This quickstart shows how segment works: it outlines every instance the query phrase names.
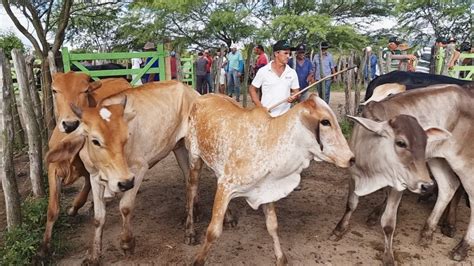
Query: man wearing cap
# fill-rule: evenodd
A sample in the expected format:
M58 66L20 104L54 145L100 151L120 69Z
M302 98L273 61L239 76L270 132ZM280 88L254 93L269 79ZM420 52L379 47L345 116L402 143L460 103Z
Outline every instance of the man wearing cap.
M262 107L269 108L278 103L286 99L286 102L281 104L270 111L271 116L275 117L283 114L289 110L293 101L299 97L291 95L298 92L299 88L298 77L296 71L288 66L290 51L295 50L287 41L279 40L273 46L273 50L275 59L270 62L259 70L256 75L249 88L249 92L252 100L257 107ZM262 93L262 99L260 102L256 89L261 87Z
M447 43L447 39L444 37L437 37L435 41L435 43L431 48L431 53L430 66L429 64L430 70L429 74L436 74L436 64L438 51L440 51L440 53L444 53L444 48L446 47Z
M328 52L329 44L323 40L321 43L321 49L322 59L321 61L319 53L316 54L313 59L313 63L315 66L315 80L321 80L321 73L324 78L325 77L330 75L336 73L336 66L332 54ZM324 101L329 104L330 96L330 89L332 80L330 79L326 79L323 84L318 86L318 91L320 98L322 95L323 87L325 92L324 97ZM322 65L322 70L320 67L320 61ZM334 77L331 79L336 79Z
M305 56L306 49L306 45L301 44L296 47L297 54L296 55L296 67L293 67L293 60L289 60L288 65L296 71L298 78L300 90L304 89L309 85L314 82L314 66L310 60ZM309 95L308 90L302 94L299 98L299 102L306 100Z
M399 48L399 44L400 46L401 42L398 37L390 37L388 43L388 48L390 52L390 56L391 60L399 60L398 65L396 68L399 69L403 60L416 60L416 56L412 54L402 54L401 50Z
M231 98L235 90L236 97L236 101L240 103L240 76L244 71L243 58L241 54L237 49L237 45L232 43L231 47L231 52L227 56L227 69L228 67L227 74L228 94Z
M159 81L159 73L153 73L149 74L145 74L142 79L142 82L145 83L156 81ZM147 42L144 46L143 50L146 51L156 51L156 49L154 43L150 42ZM152 64L151 68L157 68L159 67L158 60L157 60ZM145 64L149 64L148 63L152 58L153 57L149 57L148 59L147 57Z

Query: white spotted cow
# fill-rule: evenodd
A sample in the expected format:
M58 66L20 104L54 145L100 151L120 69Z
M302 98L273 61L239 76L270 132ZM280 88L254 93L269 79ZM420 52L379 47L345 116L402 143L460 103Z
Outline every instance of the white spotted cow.
M190 115L189 129L185 143L189 151L191 168L187 192L187 205L188 215L186 225L187 237L195 237L192 212L196 195L199 172L204 162L216 173L218 181L211 220L204 242L194 261L195 266L204 264L212 243L220 236L226 211L230 200L236 197L244 197L252 208L256 209L262 205L266 220L267 229L273 239L276 259L278 265L286 264L287 260L281 248L277 231L277 219L273 202L285 197L299 184L301 171L308 166L311 160L330 162L340 167L348 167L354 158L344 138L335 115L325 102L313 94L306 100L279 117L272 118L265 108L255 108L251 110L242 109L231 99L225 96L215 95L203 96L195 102Z

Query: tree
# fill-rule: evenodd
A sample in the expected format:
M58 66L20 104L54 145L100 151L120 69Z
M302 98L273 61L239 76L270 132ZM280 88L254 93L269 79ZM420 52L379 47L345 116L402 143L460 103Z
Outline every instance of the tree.
M25 49L23 44L21 40L12 32L0 32L0 47L4 52L6 56L10 61L11 59L11 50L16 48L20 50L21 52L25 52Z
M423 1L404 2L397 5L397 11L399 15L398 24L398 30L406 33L406 37L412 39L417 43L426 44L436 37L440 36L447 37L456 37L461 42L466 41L470 41L472 25L471 10L469 1L455 2L441 2L422 0Z
M2 0L2 4L7 14L13 22L18 30L31 42L37 55L41 60L42 87L43 99L43 114L46 125L44 125L48 132L47 136L50 136L55 126L51 88L51 78L47 58L49 50L52 50L55 55L64 42L65 31L67 27L73 0L64 0L60 2L56 2L53 0L37 0L33 1L15 0ZM18 8L25 17L29 24L33 25L34 32L28 31L28 27L22 24L14 14L11 8L13 6ZM52 14L53 10L59 10L59 14L52 20ZM48 36L53 37L53 44L48 43Z

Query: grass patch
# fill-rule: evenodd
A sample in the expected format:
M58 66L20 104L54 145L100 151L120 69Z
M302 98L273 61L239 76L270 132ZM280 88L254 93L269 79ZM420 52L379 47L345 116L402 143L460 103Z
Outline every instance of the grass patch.
M36 199L32 198L28 198L22 202L22 217L23 221L22 225L9 231L4 232L3 237L3 242L0 248L0 265L27 265L31 264L39 246L41 244L44 232L46 220L48 200L45 198ZM55 225L52 242L53 254L58 254L62 252L66 249L65 242L61 241L59 235L62 235L57 232L70 226L66 222L66 217L61 214Z

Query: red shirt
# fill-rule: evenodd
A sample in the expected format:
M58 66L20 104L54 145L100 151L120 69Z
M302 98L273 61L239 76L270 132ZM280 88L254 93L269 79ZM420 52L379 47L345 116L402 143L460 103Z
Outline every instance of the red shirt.
M172 78L177 78L177 72L176 57L170 57L170 61L171 75Z
M268 60L266 55L267 54L263 53L259 55L256 61L255 65L255 69L256 71L260 68L266 65L267 63L268 65Z
M206 69L206 70L209 74L212 66L212 64L213 60L211 56L209 55L208 54L205 58L207 59L208 63Z

